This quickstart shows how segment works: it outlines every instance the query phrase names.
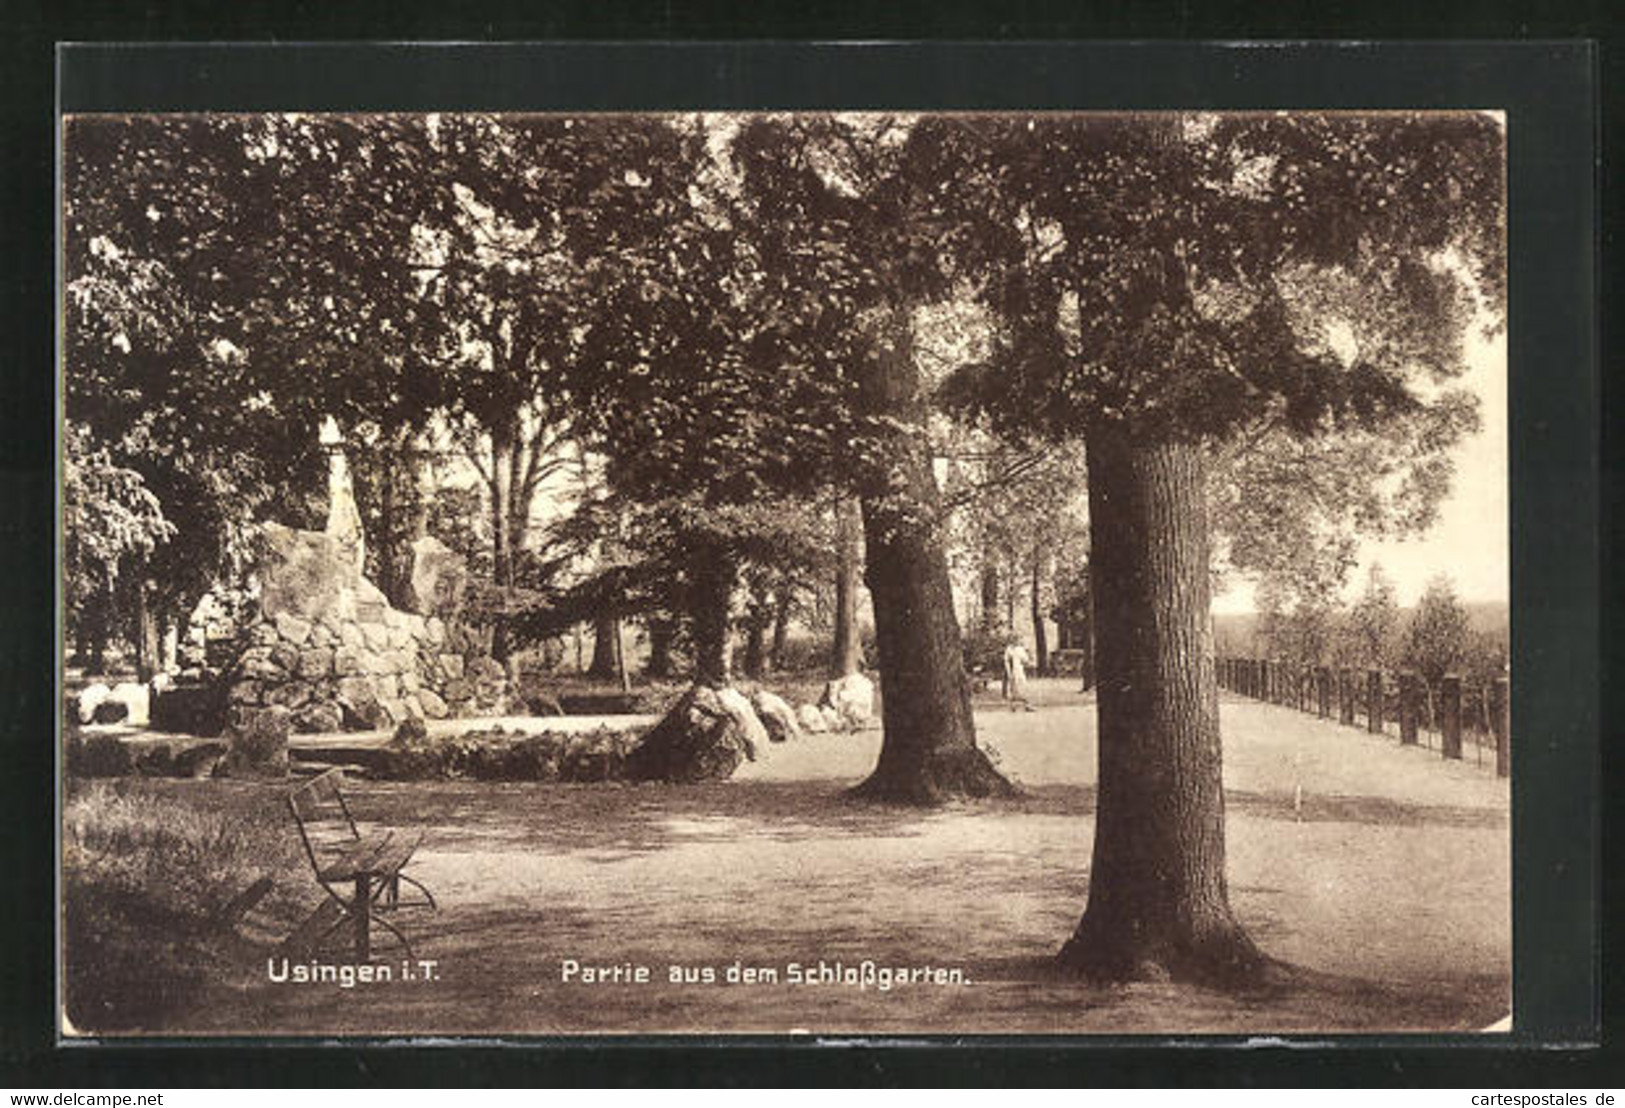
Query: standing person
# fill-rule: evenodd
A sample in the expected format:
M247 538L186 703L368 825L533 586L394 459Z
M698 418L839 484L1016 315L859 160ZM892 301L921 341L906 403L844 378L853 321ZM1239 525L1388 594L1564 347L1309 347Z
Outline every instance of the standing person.
M1003 668L1002 697L1007 700L1019 700L1028 711L1033 710L1027 695L1025 668L1031 661L1024 645L1012 636L1007 642L1002 661Z

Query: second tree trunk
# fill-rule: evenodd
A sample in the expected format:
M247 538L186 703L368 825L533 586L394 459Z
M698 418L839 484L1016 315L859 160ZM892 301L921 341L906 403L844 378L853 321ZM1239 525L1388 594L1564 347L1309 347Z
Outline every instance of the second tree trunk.
M1087 906L1078 928L1059 955L1063 967L1100 980L1160 975L1224 984L1246 983L1262 967L1263 959L1231 914L1225 872L1225 813L1217 697L1209 604L1209 550L1203 454L1194 444L1148 442L1114 427L1089 436L1087 453L1093 546L1091 568L1098 673L1099 768L1095 836Z

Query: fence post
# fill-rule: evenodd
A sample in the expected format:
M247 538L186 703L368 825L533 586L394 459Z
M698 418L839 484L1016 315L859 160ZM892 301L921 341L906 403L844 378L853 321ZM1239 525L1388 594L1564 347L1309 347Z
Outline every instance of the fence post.
M1404 672L1399 675L1400 715L1400 740L1402 745L1415 745L1417 741L1419 698L1419 679L1416 673Z
M1272 667L1269 659L1259 659L1259 690L1258 699L1266 702L1270 699L1269 694L1272 681Z
M1331 696L1330 673L1327 667L1321 666L1315 668L1315 678L1318 714L1321 719L1330 718L1330 700Z
M1459 676L1447 676L1442 679L1440 687L1440 721L1442 737L1442 753L1445 758L1458 759L1462 757L1461 710L1461 680Z
M1353 687L1351 671L1346 668L1340 668L1337 673L1338 691L1339 722L1344 725L1350 725L1354 724L1353 699Z
M1383 728L1383 693L1382 672L1377 669L1370 669L1367 675L1367 700L1368 730L1375 734L1381 733Z
M1489 713L1496 746L1496 772L1499 777L1510 776L1509 714L1508 682L1506 678L1495 678L1489 685Z

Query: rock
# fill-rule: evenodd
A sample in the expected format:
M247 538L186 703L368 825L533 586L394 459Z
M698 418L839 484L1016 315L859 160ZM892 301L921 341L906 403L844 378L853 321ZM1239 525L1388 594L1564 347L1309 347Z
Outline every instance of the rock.
M797 721L802 730L810 734L826 733L829 729L828 724L819 708L811 704L803 704L797 710Z
M772 743L801 738L796 713L787 702L775 694L765 689L756 689L749 700Z
M385 660L388 672L399 674L416 671L416 656L408 650L396 650L387 655Z
M425 638L429 644L437 646L445 641L446 635L446 628L444 622L438 617L430 617L425 622Z
M341 645L353 651L359 652L365 648L366 644L365 638L360 627L351 621L340 624L339 631L339 638Z
M406 618L406 629L414 640L421 641L427 638L426 622L423 616L409 612Z
M466 563L462 557L432 536L424 536L414 541L411 546L413 560L407 609L420 614L445 616L454 615L461 611L467 578Z
M212 776L225 755L227 747L220 743L204 743L180 752L174 759L172 772L177 776L200 779Z
M311 630L309 641L310 645L318 647L331 647L338 642L338 636L323 622L314 625Z
M400 675L398 679L399 687L403 694L413 694L419 691L421 685L420 678L413 668L407 667Z
M460 679L447 681L442 690L442 696L449 702L471 700L474 695L474 688L470 682Z
M460 679L464 676L465 668L464 658L458 654L447 653L439 655L439 664L448 679L455 680Z
M425 716L431 719L443 719L448 715L448 706L442 698L431 690L424 688L418 690L416 695Z
M396 744L405 746L426 743L430 740L425 722L420 718L412 717L402 721L396 729L391 741Z
M142 744L136 749L133 759L133 767L136 773L146 776L166 777L174 774L174 753L168 743Z
M343 713L337 702L321 701L310 704L293 715L292 724L294 731L305 734L324 734L337 732L343 729Z
M288 611L278 611L275 616L275 624L279 637L294 647L303 646L309 638L312 630L312 623Z
M834 708L846 728L857 729L865 726L873 720L874 687L872 681L861 673L854 673L827 683L820 700L820 706Z
M380 622L366 622L361 625L361 630L364 636L367 647L376 652L381 652L389 650L389 630Z
M752 750L751 759L754 760L754 750L769 740L767 731L748 699L737 690L730 687L716 691L719 701L723 707L737 722Z
M304 682L294 681L275 686L266 692L265 699L268 704L280 705L296 712L310 701L312 694L311 687Z
M336 676L343 677L355 675L363 672L362 653L354 647L347 645L341 645L333 651L333 671Z
M397 698L400 692L397 678L393 675L385 674L372 677L371 682L377 696L381 700L391 700Z
M81 723L89 723L93 721L95 712L98 706L108 699L112 691L110 686L99 682L89 685L79 693L77 705L77 713Z
M249 641L252 646L274 646L279 642L281 637L275 625L268 622L262 622L254 625L249 634Z
M292 715L285 707L271 706L249 715L246 725L232 735L222 768L227 777L284 777L288 771L288 739L292 723Z
M92 713L92 723L105 724L119 723L125 721L129 713L129 708L122 701L107 699L96 705Z
M343 729L351 731L368 731L386 728L390 722L389 716L376 696L369 692L366 697L354 699L342 696L338 702L340 708Z
M755 742L742 717L756 724L754 730L761 734L761 725L745 698L735 690L717 690L698 685L685 692L663 719L626 754L625 771L628 781L690 782L727 779L742 761L755 758ZM726 701L724 693L733 693Z
M389 724L397 725L414 717L402 700L395 698L384 698L380 697L379 702L388 718Z
M296 647L288 643L280 642L270 648L269 660L284 672L293 673L297 671L300 653Z
M305 650L300 653L298 671L300 676L307 679L321 678L333 672L333 651L324 646Z
M256 680L249 679L236 681L231 687L228 694L228 701L233 705L252 705L260 703L262 694L262 684Z
M148 725L150 714L150 690L146 684L137 682L120 682L113 687L107 701L123 704L126 710L123 721L131 725L143 727Z
M822 706L819 710L824 718L826 730L830 732L840 732L847 729L845 721L838 710L831 706Z

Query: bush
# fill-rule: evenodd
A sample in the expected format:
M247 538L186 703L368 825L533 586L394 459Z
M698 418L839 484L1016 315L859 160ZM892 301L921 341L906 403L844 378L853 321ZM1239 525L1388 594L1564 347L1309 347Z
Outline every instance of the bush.
M301 862L279 806L272 804L209 808L186 802L194 798L135 779L75 786L63 812L63 904L65 997L69 1019L81 1030L151 1029L170 1011L182 1006L213 977L232 969L214 949L214 925L225 905L260 873L292 881ZM242 792L210 793L241 804Z
M385 750L380 776L393 780L448 780L597 782L622 779L626 751L639 741L640 735L603 728L584 734L548 732L532 735L509 733L499 727L443 738L392 742Z

